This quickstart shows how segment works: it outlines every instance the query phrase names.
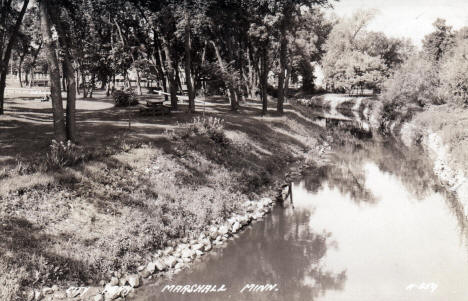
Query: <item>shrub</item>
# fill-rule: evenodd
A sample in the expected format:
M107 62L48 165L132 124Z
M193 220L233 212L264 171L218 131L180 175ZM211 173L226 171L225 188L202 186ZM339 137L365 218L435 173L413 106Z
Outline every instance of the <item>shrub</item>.
M184 124L179 124L179 130L170 134L174 140L180 138L185 139L192 136L205 136L211 139L216 143L223 145L229 144L229 141L224 132L224 122L221 118L213 117L195 117L190 123Z
M82 148L74 144L70 141L67 141L67 143L62 142L57 142L56 140L52 140L49 153L46 156L46 163L49 168L60 168L73 165L83 160L85 156Z
M133 91L134 90L126 90L128 91L117 90L112 93L112 96L116 107L124 107L133 106L138 104L138 101Z

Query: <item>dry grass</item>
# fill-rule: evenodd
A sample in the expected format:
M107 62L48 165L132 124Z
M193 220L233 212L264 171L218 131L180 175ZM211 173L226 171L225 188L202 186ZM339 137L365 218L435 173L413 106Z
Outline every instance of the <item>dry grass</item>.
M100 280L114 270L135 271L155 250L164 246L170 239L198 234L214 221L223 219L239 209L239 204L269 192L269 187L281 180L288 165L314 155L322 130L309 119L306 109L287 106L285 116L276 116L273 112L266 117L260 117L261 107L254 103L244 104L239 113L230 112L228 104L207 103L205 115L224 119L224 127L220 133L225 138L202 131L188 135L178 135L195 116L176 111L169 116L143 117L133 114L132 129L128 130L128 111L114 108L79 111L78 115L80 135L79 142L86 153L86 162L53 171L38 171L37 159L43 159L47 151L52 131L49 113L41 109L32 109L24 104L12 105L11 101L7 108L7 115L0 118L0 127L8 129L0 133L2 148L1 154L0 195L0 273L1 293L11 299L26 287L33 287L55 283L81 284L89 280ZM101 98L96 105L100 106L110 100Z

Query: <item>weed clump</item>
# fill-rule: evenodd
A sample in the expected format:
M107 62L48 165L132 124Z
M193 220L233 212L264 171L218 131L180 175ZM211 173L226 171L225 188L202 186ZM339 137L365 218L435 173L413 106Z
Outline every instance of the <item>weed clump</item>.
M226 136L224 130L224 120L220 118L208 116L208 117L203 116L201 117L199 116L194 118L191 122L184 124L179 124L177 129L168 135L174 140L185 139L198 136L210 138L214 142L220 145L226 146L229 144L229 140Z
M49 152L46 156L46 165L47 169L57 169L62 168L66 166L71 166L76 164L84 160L85 155L83 149L70 141L70 140L65 143L63 141L59 142L52 140Z

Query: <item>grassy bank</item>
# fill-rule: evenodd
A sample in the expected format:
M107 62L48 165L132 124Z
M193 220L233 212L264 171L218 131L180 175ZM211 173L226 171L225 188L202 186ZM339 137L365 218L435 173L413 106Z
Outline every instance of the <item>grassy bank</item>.
M423 131L425 130L429 130L441 137L442 141L448 148L452 160L453 167L464 170L465 175L468 175L468 111L463 107L448 105L435 106L425 111L416 115L413 121L414 124Z
M51 125L44 112L37 109L30 110L20 105L0 122L11 130L0 138L9 143L5 149L0 180L0 300L21 300L20 292L28 288L54 285L80 285L110 278L113 271L136 272L137 267L151 259L152 254L177 238L197 235L210 225L243 210L241 204L248 200L256 200L265 195L271 195L271 188L282 180L289 165L307 160L319 160L322 130L307 118L307 113L300 108L287 107L285 115L260 117L261 107L256 104L245 104L239 113L230 113L228 103L208 103L205 117L176 112L170 116L141 117L134 113L130 131L124 109L105 108L95 112L79 111L80 147L69 150L78 163L58 169L46 168L41 162L51 160L48 144L41 141L50 139ZM28 132L28 126L44 129L25 149L23 139L12 139ZM22 127L12 127L17 123L21 123ZM26 114L30 119L21 119Z

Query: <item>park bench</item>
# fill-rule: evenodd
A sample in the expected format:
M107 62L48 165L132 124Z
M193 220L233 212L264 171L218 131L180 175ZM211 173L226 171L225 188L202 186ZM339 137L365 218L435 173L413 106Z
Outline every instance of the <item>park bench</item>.
M170 107L164 105L164 100L147 100L146 105L146 106L140 108L140 113L143 115L153 115L151 116L158 115L162 115L169 114L170 112Z

